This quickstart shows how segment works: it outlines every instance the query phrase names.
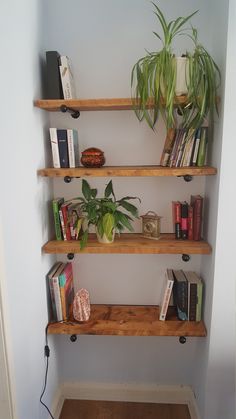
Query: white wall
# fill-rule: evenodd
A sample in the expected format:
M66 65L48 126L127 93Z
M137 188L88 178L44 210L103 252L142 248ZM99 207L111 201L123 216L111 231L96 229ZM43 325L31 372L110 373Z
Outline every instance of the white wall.
M5 260L6 305L8 306L6 322L12 384L15 407L15 419L36 418L48 418L46 411L39 403L39 397L42 390L44 377L44 329L47 323L45 274L51 265L51 260L41 255L41 246L47 236L48 224L46 212L49 195L48 185L37 178L37 168L44 166L44 149L43 130L46 122L45 115L33 107L33 99L40 96L40 50L41 2L37 0L25 0L20 2L14 1L2 1L0 6L1 56L1 102L0 106L1 120L1 163L0 167L1 185L1 215ZM49 385L46 400L50 405L53 393L58 384L57 366L50 371Z
M45 50L56 50L70 57L76 80L78 97L85 98L108 97L130 97L130 70L138 58L145 54L145 49L154 50L157 42L151 30L157 30L156 21L150 3L143 0L117 1L113 0L89 1L73 0L67 5L61 0L51 0L45 4L47 20L45 20ZM189 339L183 347L176 338L129 338L80 336L76 344L71 344L65 336L56 338L60 344L62 379L68 381L127 381L150 382L170 384L176 383L195 385L196 359L205 339ZM190 263L184 264L179 256L168 256L148 255L144 256L110 255L78 255L74 262L77 287L84 286L88 288L91 294L91 301L95 303L124 303L151 304L159 302L161 287L166 266L201 271L201 261L205 257L192 256ZM67 115L50 114L50 126L78 128L81 150L93 145L102 148L105 152L108 164L158 164L164 140L164 127L160 123L155 134L143 124L139 124L132 111L118 112L83 112L77 122ZM140 196L142 200L140 207L141 215L148 210L154 210L162 217L162 232L171 231L171 201L175 199L188 200L191 193L204 193L205 179L195 178L191 184L184 183L182 179L127 179L113 179L114 186L118 196L129 194ZM169 18L189 14L199 8L199 13L192 22L198 27L201 40L206 40L205 45L210 48L213 35L213 26L209 37L209 18L211 14L206 2L181 0L177 3L172 1L160 1L159 5ZM75 180L69 185L65 185L62 180L55 180L54 185L54 195L69 198L79 194L81 180ZM90 179L89 182L102 190L109 179ZM135 222L136 231L140 231L141 225ZM182 41L177 41L178 52ZM70 355L65 359L64 353Z

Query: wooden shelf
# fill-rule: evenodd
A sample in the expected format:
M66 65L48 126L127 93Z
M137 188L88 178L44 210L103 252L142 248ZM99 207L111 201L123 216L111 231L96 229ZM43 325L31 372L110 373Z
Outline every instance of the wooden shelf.
M79 241L59 241L55 240L49 241L42 247L42 252L49 254L67 254L71 253L75 254L79 253L100 254L211 254L211 247L206 241L177 240L174 238L174 234L162 234L160 240L155 240L144 238L141 234L135 233L133 234L129 233L125 233L118 236L117 234L114 242L110 244L102 244L98 242L95 234L90 234L87 245L81 252Z
M51 168L39 169L37 172L39 176L46 177L63 177L67 176L72 177L118 177L136 177L140 176L145 177L159 177L182 176L190 175L193 176L203 176L214 175L217 173L217 169L213 167L208 166L196 167L181 167L175 168L165 167L154 165L146 166L105 166L98 168L88 168L84 167L70 168L60 168L62 169Z
M54 100L50 99L42 100L34 100L34 106L35 106L48 111L60 111L60 106L65 105L76 110L83 111L96 111L119 110L131 110L134 108L133 103L131 98L99 98L97 99L86 99ZM179 96L176 100L176 105L185 104L186 102L186 96ZM149 107L153 107L153 103L151 100Z
M91 305L91 315L89 321L83 323L75 322L72 318L69 322L55 323L50 323L48 329L48 334L93 335L108 335L131 336L185 336L206 337L206 329L203 321L199 322L181 321L176 318L172 307L168 308L167 321L159 321L159 307L155 306L101 305Z

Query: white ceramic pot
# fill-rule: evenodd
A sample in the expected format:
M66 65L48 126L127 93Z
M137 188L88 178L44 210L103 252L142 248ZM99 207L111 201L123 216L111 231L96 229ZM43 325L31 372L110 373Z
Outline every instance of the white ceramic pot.
M175 57L176 63L176 86L175 90L176 96L186 95L187 93L187 86L189 74L188 71L188 59L185 57Z
M98 241L99 242L105 244L109 244L113 242L114 240L115 234L115 230L113 230L112 238L110 241L104 233L102 237L101 237L98 232L96 228L96 233Z

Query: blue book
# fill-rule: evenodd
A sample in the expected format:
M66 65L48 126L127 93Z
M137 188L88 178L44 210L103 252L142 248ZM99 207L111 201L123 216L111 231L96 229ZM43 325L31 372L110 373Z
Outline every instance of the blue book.
M59 149L60 165L61 168L68 168L69 166L69 156L68 152L67 133L67 129L57 129L58 147Z
M188 320L188 283L183 271L181 270L173 270L174 277L175 279L173 289L174 305L176 306L178 319L180 320Z

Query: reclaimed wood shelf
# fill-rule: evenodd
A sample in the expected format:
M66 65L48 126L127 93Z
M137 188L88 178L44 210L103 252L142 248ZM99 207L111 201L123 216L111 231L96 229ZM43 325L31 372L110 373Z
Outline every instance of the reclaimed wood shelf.
M97 99L72 99L68 100L60 99L50 99L34 100L34 106L51 112L52 111L57 112L61 111L60 106L64 105L79 111L96 111L119 110L134 110L134 103L131 98L99 98ZM176 98L176 105L185 104L187 102L185 94ZM148 107L153 107L153 102L151 99Z
M196 167L180 167L176 168L164 167L156 165L145 165L143 166L105 166L98 168L88 168L84 167L70 168L46 168L37 170L38 175L44 177L64 177L68 176L72 178L89 177L129 177L149 177L159 177L184 176L188 175L195 176L203 176L214 175L217 173L217 169L213 167L208 166Z
M116 235L114 242L110 244L103 244L98 242L95 234L90 234L86 247L82 250L80 250L80 242L75 240L65 241L52 240L43 245L42 250L44 253L51 254L70 254L68 253L76 254L80 253L99 254L210 254L212 249L210 245L205 241L180 240L176 240L173 234L161 234L160 240L154 240L143 237L142 234L136 233L124 233L119 236Z
M101 305L93 304L91 307L91 313L90 318L87 322L81 323L77 322L72 318L66 322L50 323L48 329L48 334L91 335L108 335L131 336L164 336L205 337L207 333L203 322L181 321L177 319L173 307L169 307L167 315L166 321L159 321L159 306L115 305Z

